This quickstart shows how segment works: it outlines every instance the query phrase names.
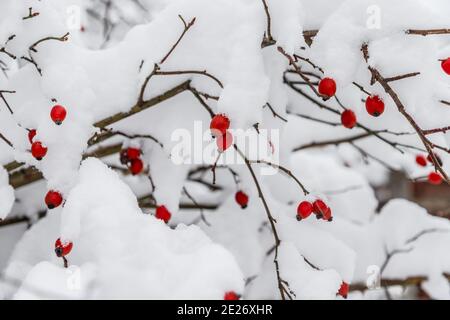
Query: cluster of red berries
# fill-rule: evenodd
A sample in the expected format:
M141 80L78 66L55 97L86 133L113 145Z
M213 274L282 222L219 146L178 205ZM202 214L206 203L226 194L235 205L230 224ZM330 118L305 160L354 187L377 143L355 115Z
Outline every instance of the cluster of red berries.
M249 198L247 194L242 191L237 191L235 195L235 200L238 205L243 209L247 208L249 200Z
M69 254L71 251L73 247L73 243L71 242L65 242L63 243L60 238L58 238L55 243L55 252L57 257L63 257Z
M330 207L328 207L326 203L322 199L317 199L312 203L308 201L303 201L298 205L297 210L297 220L300 221L309 217L313 213L315 214L317 219L321 219L332 222L332 212Z
M381 115L384 111L385 107L384 103L380 97L376 95L372 95L367 98L365 102L366 109L368 113L372 116L377 117ZM322 95L328 98L330 98L334 96L336 92L336 83L334 79L330 78L323 78L319 83L318 91ZM347 109L341 115L341 122L344 127L351 129L356 126L357 122L357 118L353 110Z
M39 161L43 159L47 153L48 149L39 141L34 142L34 138L38 132L34 129L30 129L28 133L28 137L31 144L31 153L33 157ZM58 125L61 125L64 120L65 120L67 113L66 109L60 105L56 105L51 109L50 116L53 122Z
M226 115L222 114L218 114L213 117L210 123L210 128L212 136L216 139L216 144L218 148L219 152L223 152L227 150L231 146L233 142L233 136L228 130L230 126L230 120Z
M122 150L120 154L120 162L124 165L126 165L132 174L133 175L137 175L141 173L142 172L144 168L144 164L141 158L141 150L137 148L129 147L129 148Z
M166 223L168 223L171 218L171 214L169 210L163 205L159 205L161 206L157 206L155 216L158 219L162 220Z
M427 167L428 163L433 164L433 160L430 154L426 157L423 155L417 155L415 160L418 165L422 167ZM435 185L439 185L442 183L443 179L441 175L437 172L432 171L428 175L428 182ZM435 153L434 152L434 156L440 166L444 165L440 157Z

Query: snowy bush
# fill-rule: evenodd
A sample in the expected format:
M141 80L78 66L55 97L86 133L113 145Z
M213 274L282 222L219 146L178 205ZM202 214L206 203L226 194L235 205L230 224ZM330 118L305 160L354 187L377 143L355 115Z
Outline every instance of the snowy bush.
M412 183L420 181L448 188L450 155L450 24L448 17L450 2L443 0L123 0L113 1L88 0L0 1L0 271L0 299L102 299L107 298L166 299L385 299L417 297L416 289L432 298L450 299L450 221L430 215L427 210L405 199L393 199L381 206L373 189L386 185L392 172L403 172ZM19 222L28 222L29 230L11 229ZM19 238L12 251L10 241Z

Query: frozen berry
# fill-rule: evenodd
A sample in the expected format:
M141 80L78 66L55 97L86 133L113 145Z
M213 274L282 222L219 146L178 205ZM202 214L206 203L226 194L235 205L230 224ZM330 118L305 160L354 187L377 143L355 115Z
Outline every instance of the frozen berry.
M446 74L450 75L450 57L442 61L441 66L443 70Z
M71 242L65 242L63 243L60 238L58 238L55 243L55 252L58 258L59 257L63 257L69 254L71 251L73 247L73 243Z
M428 176L428 182L434 185L439 185L441 184L443 180L441 175L439 173L435 172L431 172Z
M240 295L236 294L234 291L228 291L230 292L226 292L224 296L224 300L238 300L240 299Z
M319 83L319 88L318 86L319 93L328 97L331 97L335 95L336 91L336 82L331 78L323 78Z
M126 151L127 158L130 160L133 160L139 158L141 155L141 150L137 148L129 147Z
M141 173L144 167L143 161L141 159L137 158L138 159L133 159L130 161L129 168L132 175L137 175Z
M219 152L223 152L227 150L232 144L233 142L233 137L231 133L227 131L226 134L225 134L221 136L216 139L216 144Z
M28 131L28 138L30 143L32 144L33 142L34 137L36 136L37 132L35 129L32 129Z
M55 124L59 125L63 122L66 117L67 111L66 113L66 109L63 106L59 105L55 105L51 110L50 116L51 114L51 118L55 123Z
M384 111L385 107L384 102L379 98L381 97L374 95L376 96L371 96L367 98L365 104L367 112L371 115L375 117L377 117L381 115Z
M155 217L158 219L163 220L167 224L171 217L171 214L163 204L162 206L158 206L156 209Z
M305 219L309 217L313 211L313 206L310 202L306 201L302 201L298 206L297 211L297 220L299 221L303 219Z
M242 191L238 191L235 195L235 199L236 201L241 207L243 209L247 208L249 199L248 195Z
M213 116L210 125L211 132L214 137L219 137L225 134L229 128L230 126L230 121L229 119L226 115L220 114Z
M427 158L426 160L425 156L421 155L417 155L415 160L418 165L423 167L427 166Z
M342 125L346 128L351 129L354 127L355 127L357 121L355 113L351 110L347 109L341 115L341 121Z
M338 294L344 298L346 299L348 295L349 289L349 284L345 282L342 282L342 283L339 289Z
M322 218L327 221L331 222L333 220L331 208L328 207L323 214L323 217Z
M47 193L45 198L45 202L47 206L50 210L55 208L61 205L63 198L61 194L59 192L51 190Z
M44 146L43 146L41 142L33 142L31 148L31 152L33 157L38 160L42 160L42 159L47 153L47 148Z
M325 203L325 202L319 199L318 199L313 202L313 212L317 215L315 216L319 219L323 218L324 214L328 209L328 207Z

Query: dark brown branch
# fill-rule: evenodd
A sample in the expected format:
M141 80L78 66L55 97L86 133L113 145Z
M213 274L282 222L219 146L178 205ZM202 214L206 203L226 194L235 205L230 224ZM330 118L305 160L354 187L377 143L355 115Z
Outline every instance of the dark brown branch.
M121 112L100 121L94 124L94 126L100 128L104 128L114 123L129 117L144 110L154 106L158 104L163 101L167 100L189 89L190 81L185 81L179 85L155 97L141 103L139 103L134 106L127 112Z
M342 126L342 123L340 122L333 122L320 119L306 115L298 113L293 113L295 112L288 111L287 113L291 115L295 115L295 116L303 118L309 120L324 124L331 126Z
M39 15L41 13L37 12L33 12L33 8L31 6L29 9L28 16L23 17L22 19L25 20L33 18Z
M200 103L205 109L209 114L211 118L213 118L215 114L211 108L203 99L201 93L199 93L196 89L191 86L190 85L189 90Z
M1 133L0 134L0 139L2 140L12 148L13 148L13 146L12 142L8 139Z
M413 77L421 74L419 73L421 72L412 72L414 73L410 73L393 77L385 78L386 83L387 82L391 82L401 80L406 78Z
M40 76L42 76L42 70L38 65L36 61L31 56L31 58L24 56L22 56L21 59L26 61L34 65Z
M319 30L305 30L304 32L303 30L303 35L304 39L308 46L311 46L313 41L313 38L317 35L318 31Z
M163 75L163 76L191 74L202 75L208 77L213 80L223 89L223 85L221 81L216 77L209 73L205 70L190 70L170 71L159 71L159 69L153 74L156 75Z
M267 27L261 46L262 48L273 45L277 42L276 41L272 36L271 29L271 18L268 5L267 4L266 0L262 0L267 20Z
M8 43L16 37L16 35L11 35L6 41L4 44L5 45L1 48L0 49L0 53L3 53L9 56L10 58L15 60L17 57L13 54L6 50L6 47Z
M179 17L182 22L183 22L184 28L184 29L180 36L165 56L161 59L160 64L163 64L168 58L176 48L184 37L188 30L194 25L195 21L196 18L194 18L187 24L184 19L180 14ZM141 88L137 104L140 105L144 103L144 97L145 91L150 80L156 73L160 69L160 65L156 63L155 63L152 71L146 78ZM143 67L141 66L140 70Z
M445 133L450 130L450 126L447 126L447 127L431 129L427 130L423 130L423 134L426 135L428 135L438 133Z
M151 135L147 134L128 134L124 132L120 131L115 131L111 129L103 129L101 133L97 134L96 134L88 141L88 145L91 146L95 144L99 143L110 138L114 136L120 136L125 137L129 139L147 139L151 140L157 144L162 148L164 148L163 144L157 139Z
M281 120L285 122L287 122L289 121L285 118L279 115L273 108L270 103L266 103L263 107L264 109L267 106L269 108L273 115L273 117L279 118Z
M5 93L9 93L12 94L16 92L16 91L0 90L0 97L3 101L11 114L15 114L14 113L12 109L8 103L6 99L3 94Z
M409 29L405 31L406 34L415 35L427 36L428 35L437 35L450 34L450 29L446 29L442 28L444 29L430 29L426 30L416 29Z
M329 97L321 94L318 91L307 76L302 72L300 68L296 65L295 60L293 57L286 53L282 47L278 47L278 51L283 55L284 55L289 62L289 66L290 65L294 68L296 73L303 79L317 96L321 98L325 101L329 99Z
M366 90L363 86L355 82L352 82L355 86L359 88L361 91L369 96L372 96L372 94Z
M372 136L372 134L367 132L348 137L338 139L334 139L326 140L318 142L312 142L295 148L291 151L295 152L307 149L312 148L322 147L332 145L337 146L344 143L348 143L368 137Z
M290 170L282 166L268 161L262 160L248 160L250 163L263 164L270 166L276 169L278 169L282 171L294 180L302 190L305 196L309 194L309 192L299 180L293 174Z
M37 41L29 47L29 49L30 51L37 52L37 51L36 47L40 44L46 41L54 40L57 41L64 42L68 40L69 32L67 32L67 33L60 37L55 37L51 36L43 38Z
M183 186L183 191L185 194L200 211L200 217L203 222L208 226L211 226L211 224L207 221L205 217L203 208L201 207L195 199L188 191L185 186L184 188Z
M369 158L373 160L381 165L387 169L393 172L396 172L400 170L394 168L389 164L383 160L379 158L374 156L352 142L350 142L350 145L354 147L361 155L366 161L365 160L366 165L368 163L367 158Z
M269 207L265 198L258 180L255 173L249 160L242 152L235 143L233 147L242 158L244 161L250 173L258 191L258 195L261 200L268 218L272 231L275 243L275 249L274 261L276 272L278 287L282 299L286 300L285 290L283 285L282 280L279 269L278 252L279 246L281 242L275 225L276 221L273 217L270 211Z
M310 65L315 69L319 70L322 73L324 73L323 69L312 62L310 59L302 57L302 56L295 54L294 53L294 57L297 61L298 59L306 62Z
M188 24L181 15L178 15L178 16L183 23L184 27L184 29L183 31L175 43L171 48L167 54L162 58L159 64L163 64L169 57L181 41L185 35L188 30L194 25L196 18L194 17Z

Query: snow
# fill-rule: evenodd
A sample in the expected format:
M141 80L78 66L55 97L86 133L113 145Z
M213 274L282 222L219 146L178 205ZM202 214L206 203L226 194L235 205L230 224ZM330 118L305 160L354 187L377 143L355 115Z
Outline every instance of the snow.
M368 64L387 78L412 72L421 74L390 83L408 112L423 130L449 126L450 110L439 101L450 101L450 78L442 72L439 60L450 56L449 35L425 37L405 34L406 29L448 28L449 1L443 0L283 0L265 0L269 8L271 33L277 44L261 48L261 44L268 31L268 22L262 0L114 0L108 10L100 0L32 0L22 1L4 0L0 2L0 47L17 56L17 60L0 51L0 90L11 90L0 101L0 132L13 146L0 139L0 163L22 162L22 167L9 172L0 167L0 220L24 216L33 222L31 229L0 227L0 297L11 299L97 299L120 298L155 299L222 299L225 292L234 290L246 299L280 299L274 261L276 251L281 278L288 282L297 299L334 299L341 283L365 284L370 271L383 266L388 254L397 251L383 269L382 279L404 279L421 275L427 279L420 286L434 299L450 299L448 281L444 275L450 273L450 221L430 215L426 209L406 199L392 199L386 204L377 199L374 188L387 185L392 171L402 171L410 179L425 177L433 167L420 168L414 161L417 154L427 155L419 138L380 84L372 84ZM274 151L271 160L291 171L310 192L306 195L292 177L261 164L252 163L254 177L233 147L222 156L215 171L216 187L210 167L218 155L209 130L210 114L189 89L197 90L213 113L224 113L229 117L236 144L250 160L258 160L255 151L238 138L238 131ZM301 80L297 74L285 73L290 63L277 49L278 45L288 54L311 59L323 72L300 59L296 63L313 81L330 76L336 80L338 100L323 101L304 85L295 86L332 109L320 108L283 82ZM104 128L98 128L97 121L138 108L142 85L157 63L163 72L192 71L201 72L152 76L142 95L147 101L189 80L189 86L181 93ZM96 159L83 156L97 149L116 145L140 147L146 174L130 177L115 154ZM314 219L296 220L297 205L302 201L324 200L332 209L333 222ZM384 99L386 111L376 119L365 112L364 100L367 96L353 82ZM13 190L10 177L31 166L41 171L44 179ZM154 207L140 209L138 199L150 195L173 214L168 224L154 218ZM55 255L52 246L58 237L74 243L67 270ZM28 129L37 129L35 140L48 147L48 154L39 162L31 156ZM352 109L365 128L346 129L339 125L342 108ZM49 211L42 200L49 189L60 191L65 201L62 207ZM68 116L59 127L52 122L48 114L55 103L65 106ZM310 146L324 141L348 139L368 131L386 131L347 143L331 143L322 148ZM385 299L382 289L350 293L349 299ZM87 141L103 129L124 133L92 146ZM249 205L244 211L234 202L234 193L241 189L249 195ZM450 147L449 132L427 136L434 144ZM310 48L304 40L301 32L318 29ZM390 292L397 299L414 295L395 286ZM450 163L449 152L436 150L446 170ZM194 203L217 205L217 209L199 211ZM281 243L275 251L271 216ZM364 60L360 46L368 43L369 61ZM192 138L188 145L180 147L178 138L185 136ZM30 8L40 15L25 20ZM184 33L186 27L195 17L195 23ZM206 169L193 175L192 171L202 167ZM179 40L172 53L161 61ZM263 195L269 213L260 199ZM68 39L59 39L69 31ZM255 187L255 178L263 194ZM394 145L381 140L397 141ZM192 198L183 192L186 187Z
M71 191L62 212L49 215L33 226L18 244L5 272L6 277L25 280L13 298L45 298L44 295L29 292L28 287L37 287L42 291L49 289L51 295L65 299L71 289L65 285L68 275L52 248L55 239L60 236L64 240L74 242L74 247L68 258L70 265L81 268L81 278L87 283L81 287L94 286L87 292L78 292L73 298L156 298L173 299L188 298L201 299L206 298L221 299L226 291L243 292L243 277L234 259L226 249L212 242L195 226L178 226L174 231L152 216L144 215L137 205L136 198L128 187L120 181L118 175L109 169L97 159L87 159L82 164L76 186ZM128 243L133 243L131 251ZM63 227L60 233L59 224ZM96 275L91 274L93 268ZM85 265L93 264L89 268ZM86 268L90 271L82 271Z

